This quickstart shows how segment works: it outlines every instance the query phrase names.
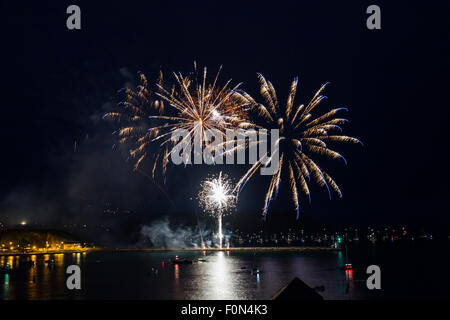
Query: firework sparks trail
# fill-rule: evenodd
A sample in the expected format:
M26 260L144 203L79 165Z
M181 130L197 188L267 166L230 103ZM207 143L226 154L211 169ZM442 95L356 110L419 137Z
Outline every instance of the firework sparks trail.
M218 224L218 229L219 247L222 248L223 237L222 226L222 216L235 206L235 196L233 193L233 187L231 182L221 171L217 178L210 178L201 183L201 190L198 196L201 205L206 213L217 218Z
M122 126L115 132L121 144L131 145L129 158L133 159L135 170L142 171L143 160L149 158L152 179L154 179L157 167L162 166L162 175L165 179L169 155L174 151L175 142L171 138L176 129L183 129L189 132L186 143L194 145L201 144L200 153L209 139L207 133L214 130L225 136L226 129L243 129L247 128L278 129L281 137L275 142L278 150L270 155L266 153L244 174L232 191L238 195L249 179L262 167L266 166L275 156L279 158L279 166L272 178L264 202L263 213L266 218L270 202L277 196L282 175L288 175L292 198L299 218L299 190L311 200L309 186L311 178L321 186L326 188L331 199L331 188L342 198L342 193L333 179L317 165L313 158L318 155L347 162L343 156L328 147L328 143L339 142L361 143L358 139L342 135L341 125L348 121L335 116L347 108L337 108L318 116L312 113L325 97L321 94L326 84L319 89L307 105L300 104L295 109L294 104L297 87L297 78L292 82L285 108L281 109L273 85L259 73L260 91L266 105L258 103L247 93L238 89L241 84L229 89L230 80L220 88L217 83L221 68L217 73L212 84L207 84L207 71L205 67L199 81L196 64L194 63L195 77L174 74L177 85L167 90L163 85L163 77L161 72L157 85L159 100L153 98L152 93L148 88L148 81L144 75L140 74L141 83L136 90L123 89L125 100L118 104L124 107L123 111L106 113L104 118L116 120ZM250 142L243 144L227 141L218 147L233 143L222 156L250 146ZM223 210L214 209L221 217ZM249 112L256 113L256 118L250 117ZM164 102L169 103L171 108L165 108ZM224 151L219 149L215 153L219 154ZM264 123L258 125L254 119ZM259 144L260 140L252 143Z
M119 127L113 133L119 144L129 147L128 154L126 161L133 161L133 170L142 174L148 178L161 192L168 199L173 207L174 203L162 186L155 180L155 172L159 163L161 166L161 171L165 183L165 175L167 167L167 159L162 156L168 152L167 148L161 148L157 143L152 143L152 139L159 133L158 129L152 130L149 118L152 114L156 113L160 114L164 113L164 105L163 101L153 99L153 95L148 85L148 81L144 74L139 73L140 83L135 90L128 88L122 88L117 92L124 95L124 100L118 103L118 109L114 111L106 113L102 118L116 122ZM143 167L144 159L148 160L148 167ZM162 74L160 73L159 81L162 82ZM115 148L116 144L112 146Z
M256 103L248 94L241 94L241 98L248 101L252 109L257 112L257 118L264 123L261 127L271 129L278 129L280 134L277 151L269 157L267 154L260 158L237 183L234 190L238 195L249 179L257 172L258 168L268 163L273 156L279 156L279 164L278 169L271 179L265 198L263 210L264 219L266 217L270 203L277 195L279 189L282 173L286 172L289 177L289 184L298 219L299 215L299 190L305 194L311 203L310 191L308 185L311 178L322 187L326 188L331 200L331 193L330 188L342 197L341 191L336 183L312 158L318 155L334 159L340 159L346 164L346 159L342 155L328 147L328 143L339 142L347 142L363 144L358 139L340 134L342 130L341 125L347 123L346 119L334 117L339 113L348 109L344 108L337 108L318 116L313 115L313 111L325 97L321 94L327 84L322 85L307 105L301 104L294 108L294 102L297 89L298 78L294 79L291 85L285 108L281 108L274 88L270 81L266 80L263 75L257 74L260 85L260 92L267 105Z
M130 147L128 159L132 159L134 163L134 170L141 170L146 158L153 179L157 170L161 165L161 173L165 180L169 157L177 143L172 140L172 134L179 129L187 130L189 134L180 143L191 143L188 150L196 151L195 144L200 145L198 153L202 153L203 149L210 139L209 132L219 133L224 139L226 129L245 128L252 125L247 119L248 100L237 91L240 85L230 88L231 79L221 88L217 84L221 69L220 67L212 83L208 84L206 67L204 68L202 78L198 79L197 67L194 62L194 76L184 76L180 73L174 75L177 85L167 90L163 84L163 75L161 71L156 86L158 99L154 99L154 94L149 88L148 81L144 74L140 73L140 83L135 90L127 88L118 91L125 94L125 99L118 104L123 109L105 114L103 118L117 121L120 126L114 133L118 138L119 143ZM169 104L170 108L165 107L165 103Z
M163 84L158 84L159 91L156 94L170 105L175 113L175 115L168 116L157 115L150 118L167 121L164 125L166 132L157 136L154 140L161 140L161 145L173 144L171 138L173 133L177 130L181 129L186 130L189 134L180 142L185 144L190 143L189 150L193 149L194 153L202 153L204 146L210 140L208 133L213 132L218 133L222 136L222 140L225 140L225 129L246 128L253 125L247 121L247 115L246 108L249 104L248 100L241 98L241 94L238 94L238 89L241 83L229 89L231 81L229 79L223 87L218 87L217 82L221 69L220 67L211 85L207 83L207 70L205 66L202 77L198 79L197 65L194 62L194 81L189 77L174 73L175 79L179 89L176 91L174 86L170 91L164 88ZM167 153L166 157L170 155L174 148ZM196 145L200 146L200 150L196 150Z
M165 176L167 165L167 158L163 156L168 154L168 147L161 148L158 143L152 143L154 138L160 134L161 128L155 127L150 119L155 113L159 114L163 114L165 110L164 102L153 98L153 94L148 85L148 81L144 74L140 73L140 83L135 90L128 88L124 88L118 91L124 94L125 99L117 104L121 108L116 111L106 113L103 118L109 120L115 121L120 127L112 133L117 137L119 144L129 147L127 162L131 159L134 163L133 168L136 171L146 171L143 167L144 159L148 160L149 170L151 173L151 178L154 179L157 167L161 165L162 171L162 175ZM163 80L160 72L159 83Z

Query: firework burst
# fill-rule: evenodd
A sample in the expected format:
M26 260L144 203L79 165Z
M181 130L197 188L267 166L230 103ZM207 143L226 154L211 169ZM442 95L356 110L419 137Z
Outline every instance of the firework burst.
M277 151L270 155L266 152L243 176L232 190L228 190L229 197L239 193L251 177L257 172L260 167L268 164L274 156L279 157L279 166L271 180L266 195L263 210L265 218L271 202L277 195L282 175L288 178L293 201L299 218L299 194L304 193L311 202L309 184L312 180L328 190L330 198L332 190L342 197L342 193L334 180L313 160L318 155L347 162L342 155L327 146L335 142L361 143L358 139L342 135L342 126L347 120L336 116L347 109L338 108L319 115L315 114L316 108L324 98L322 92L326 85L321 87L306 106L302 104L295 107L294 102L297 89L297 78L292 82L285 107L281 108L273 85L258 73L261 94L266 104L257 103L250 95L239 89L240 84L230 88L231 79L222 86L217 85L221 67L212 82L208 83L206 67L199 78L195 62L194 73L187 76L174 73L176 84L169 89L164 88L162 72L157 82L155 95L150 91L146 77L140 73L140 85L134 90L127 88L122 90L126 98L118 105L123 107L120 111L106 113L105 118L115 120L121 125L115 133L120 143L129 146L129 158L134 160L134 169L140 171L145 159L149 159L151 178L154 179L156 169L161 166L161 172L165 179L169 156L178 142L172 140L172 134L178 129L183 129L190 133L184 139L191 144L188 149L195 152L195 145L200 142L202 152L209 139L208 131L219 132L225 138L227 129L250 128L279 129L280 137L276 142ZM201 204L208 213L221 216L234 201L215 202L204 193L200 198ZM224 176L220 175L217 181L204 181L203 186L204 192L213 191L211 186L220 186ZM248 148L250 142L245 141L244 147L232 141L219 144L219 152L223 152L222 146L232 142L233 147L225 152L233 152L241 148ZM225 178L223 186L230 187Z
M193 148L195 143L199 143L203 149L204 144L209 142L208 132L215 132L220 134L224 138L226 129L243 128L251 126L247 119L246 107L249 105L248 101L241 98L237 91L240 85L239 84L230 89L231 80L227 81L225 85L220 87L216 84L221 70L221 66L211 84L207 84L207 71L206 66L203 70L202 76L199 80L196 64L194 62L194 80L187 76L184 76L180 73L174 75L177 84L178 90L174 87L170 90L164 88L163 84L158 84L158 89L157 95L171 106L175 115L155 115L150 118L165 122L163 126L166 132L157 136L155 140L161 140L161 144L164 145L173 143L171 137L175 130L183 129L188 131L191 145Z
M151 175L154 179L157 168L162 167L161 173L165 180L169 157L176 143L172 139L172 134L178 129L188 130L192 150L195 151L194 144L198 142L201 147L200 153L208 142L208 131L213 131L225 137L225 130L231 128L244 128L251 125L247 120L246 106L248 106L248 101L244 99L236 92L240 84L229 89L231 79L221 88L217 84L221 68L220 68L211 84L207 84L207 69L204 68L202 77L199 81L196 64L194 62L194 76L184 76L180 73L174 75L177 85L168 90L163 87L163 76L161 71L156 85L157 89L155 94L149 89L148 81L144 74L140 74L140 83L135 90L127 88L118 90L124 93L125 99L118 104L122 109L105 114L104 118L117 121L120 126L114 133L117 137L119 143L129 146L129 157L134 163L134 170L143 171L141 166L145 163L150 166ZM156 93L159 99L154 98ZM169 108L164 104L169 103Z
M112 132L117 138L118 143L125 145L129 148L129 155L126 160L130 159L134 162L133 169L141 172L145 172L142 168L145 159L149 160L148 163L152 178L154 178L156 170L159 164L162 169L161 173L165 177L168 161L166 156L168 153L168 146L161 148L160 143L155 143L155 139L161 132L162 128L155 126L150 118L156 114L164 114L165 110L164 102L154 98L152 92L149 88L148 81L144 74L140 73L140 83L135 90L128 88L124 88L118 91L124 94L125 99L118 104L119 109L105 114L103 118L116 121L119 126L118 130ZM159 83L163 80L160 72Z
M271 180L265 198L263 210L264 218L266 218L270 203L277 195L280 184L282 173L288 175L290 188L298 219L299 215L299 190L305 194L311 202L310 191L308 185L312 180L327 189L330 199L332 189L340 198L343 195L336 182L312 159L318 155L334 159L339 159L346 163L345 158L337 152L329 148L328 143L339 142L361 143L357 138L341 135L342 130L341 125L348 121L345 119L336 117L337 114L348 110L344 108L337 108L318 116L314 115L315 109L325 97L321 94L327 84L325 84L319 89L307 105L301 104L294 108L294 103L298 81L296 77L291 84L285 108L281 108L273 85L258 73L258 78L260 85L260 91L267 105L257 103L248 95L241 97L249 102L253 110L257 111L258 117L264 123L261 127L269 129L279 129L280 137L276 143L277 151L270 156L266 154L257 161L237 183L235 190L239 193L248 180L257 172L258 168L264 165L275 156L279 156L279 166Z
M210 178L201 183L201 190L198 196L201 205L205 211L207 213L217 218L218 229L219 247L222 248L223 235L222 230L222 216L227 213L231 209L235 207L235 196L233 193L233 187L231 182L226 175L223 175L221 171L217 178Z
M210 178L206 180L201 183L201 190L198 196L200 204L204 211L213 216L223 215L229 210L235 207L235 196L233 193L233 186L231 181L226 174L222 174L221 171L217 177Z

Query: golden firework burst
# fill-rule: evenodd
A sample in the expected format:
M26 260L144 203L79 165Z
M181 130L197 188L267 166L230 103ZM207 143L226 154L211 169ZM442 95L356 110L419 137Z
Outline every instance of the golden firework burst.
M265 198L263 210L264 217L266 217L270 203L277 195L281 179L282 172L286 172L289 177L289 183L293 202L299 218L299 189L311 200L308 184L311 178L321 186L326 188L331 199L330 187L342 198L342 193L335 181L314 161L313 157L319 155L334 159L340 159L346 163L345 157L328 147L328 142L342 142L361 143L357 138L341 135L342 131L341 125L348 121L344 119L335 117L339 112L346 111L346 107L334 109L318 116L314 116L315 109L325 97L321 94L327 84L322 85L307 105L301 104L294 108L294 102L296 94L298 81L296 77L291 84L289 93L285 107L281 108L273 85L258 73L258 78L260 85L260 92L265 101L266 105L257 103L248 95L241 95L241 98L247 100L251 106L257 113L263 123L262 127L270 129L278 129L281 137L276 141L277 151L270 155L266 154L257 161L242 177L236 185L235 190L238 194L249 179L263 166L275 156L279 156L279 166L271 180Z
M157 136L156 140L161 140L163 145L172 143L171 137L175 130L182 129L187 130L193 148L194 143L200 143L202 147L209 142L208 132L220 133L224 141L226 129L244 128L252 125L247 121L247 112L248 100L242 99L238 92L239 84L230 89L231 80L228 80L222 87L218 86L217 82L221 71L220 67L212 83L208 85L207 78L207 67L204 68L201 78L199 78L196 64L194 62L194 78L174 73L177 86L173 86L170 90L165 88L162 84L158 84L158 90L157 95L163 100L168 102L175 114L173 115L155 115L150 118L168 122L164 124L166 132Z
M119 91L124 92L125 98L119 105L122 109L105 114L104 118L117 121L121 127L113 133L118 137L118 142L130 146L129 155L134 162L134 170L140 170L145 159L149 159L150 170L153 178L158 167L162 166L162 175L165 176L170 155L176 142L172 140L172 134L178 129L184 129L188 131L192 146L199 141L202 148L208 143L208 131L219 132L224 138L226 129L239 127L244 128L251 125L247 120L247 111L248 101L241 98L237 91L240 84L230 88L231 79L219 88L218 82L221 66L212 83L208 83L206 66L203 70L203 74L199 81L196 64L194 62L194 76L184 76L180 73L174 73L176 85L167 90L163 84L163 75L161 71L156 85L155 95L150 89L148 81L144 74L140 73L140 83L136 89L125 88Z

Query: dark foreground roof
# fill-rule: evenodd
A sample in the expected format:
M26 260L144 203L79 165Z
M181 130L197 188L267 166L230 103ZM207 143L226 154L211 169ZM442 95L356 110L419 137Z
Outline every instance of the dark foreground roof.
M296 276L292 281L282 288L272 296L271 300L323 300L323 297Z

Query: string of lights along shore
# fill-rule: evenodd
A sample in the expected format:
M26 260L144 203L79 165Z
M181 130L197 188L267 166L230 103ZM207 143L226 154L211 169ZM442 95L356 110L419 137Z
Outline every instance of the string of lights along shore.
M222 171L218 177L207 179L202 183L199 197L200 203L204 210L218 218L218 238L221 246L223 234L221 230L222 214L236 202L244 187L260 168L267 166L276 155L279 160L278 168L272 176L262 203L262 214L265 219L272 200L277 197L282 175L286 175L296 218L300 218L300 204L303 199L311 204L310 183L316 183L325 189L331 199L333 193L342 198L342 193L338 185L328 173L316 163L317 156L337 160L346 165L346 159L333 148L340 143L363 144L357 139L343 134L343 125L348 121L341 115L347 112L347 108L339 108L320 110L321 102L326 98L323 94L327 84L322 85L307 103L295 102L299 78L295 77L290 86L286 102L281 104L273 84L261 74L257 74L262 102L242 89L241 84L231 85L231 79L220 85L221 66L213 78L209 79L206 66L201 72L194 61L194 71L186 75L179 73L173 73L173 85L166 85L162 70L153 85L143 73L139 72L140 83L135 89L125 88L118 91L124 97L114 111L105 114L103 118L115 121L118 129L112 133L117 137L117 143L125 145L129 150L129 155L126 160L132 162L134 170L144 173L156 181L166 181L171 155L176 144L171 135L179 128L189 131L189 141L200 142L203 149L208 141L207 134L209 130L215 130L225 137L227 129L266 129L269 136L272 129L278 129L279 135L275 143L276 151L259 155L257 160L242 177L236 177L237 182L234 186ZM242 145L238 143L226 152L237 152L240 147L249 148L260 143L260 140L250 142L246 140ZM184 168L189 171L189 165Z

